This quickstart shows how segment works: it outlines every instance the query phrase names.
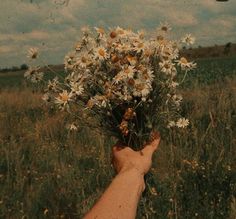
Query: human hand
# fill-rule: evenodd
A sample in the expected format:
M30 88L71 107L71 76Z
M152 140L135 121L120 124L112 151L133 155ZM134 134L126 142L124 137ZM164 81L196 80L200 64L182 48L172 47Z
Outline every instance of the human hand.
M141 175L145 175L149 170L151 166L152 162L152 156L153 154L157 149L160 142L160 134L157 132L153 132L151 135L151 142L145 145L143 149L139 151L135 151L129 147L123 145L118 143L113 147L113 165L118 174L119 173L120 173L133 168L139 171Z

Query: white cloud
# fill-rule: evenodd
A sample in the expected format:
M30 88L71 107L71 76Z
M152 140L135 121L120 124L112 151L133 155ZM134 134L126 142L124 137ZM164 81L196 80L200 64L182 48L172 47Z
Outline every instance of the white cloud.
M198 44L213 44L216 42L226 42L232 39L232 34L236 32L235 18L236 2L231 0L227 3L220 3L213 0L180 0L176 1L170 0L98 0L70 0L67 5L65 0L36 0L31 4L29 0L6 0L1 2L0 13L0 49L5 52L0 53L0 66L10 63L14 60L18 64L24 61L24 54L22 50L32 46L41 46L46 55L48 62L55 62L60 63L65 52L69 50L80 35L79 31L81 26L85 25L110 27L119 25L125 27L129 27L133 29L138 29L142 28L152 32L161 21L168 21L173 28L174 33L179 36L187 32L194 33L198 40ZM12 55L12 51L17 51L13 54ZM10 57L8 61L6 57Z

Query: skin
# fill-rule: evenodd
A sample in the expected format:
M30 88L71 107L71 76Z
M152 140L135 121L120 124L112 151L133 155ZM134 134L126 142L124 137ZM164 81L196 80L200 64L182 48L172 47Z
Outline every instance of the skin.
M152 141L146 145L141 151L135 151L128 147L123 146L118 143L113 148L113 165L117 173L116 177L114 178L112 182L98 201L92 209L85 215L84 219L134 219L136 216L137 206L140 199L141 195L145 188L144 176L149 170L151 166L152 162L152 155L157 149L160 142L160 136L157 132L151 134Z

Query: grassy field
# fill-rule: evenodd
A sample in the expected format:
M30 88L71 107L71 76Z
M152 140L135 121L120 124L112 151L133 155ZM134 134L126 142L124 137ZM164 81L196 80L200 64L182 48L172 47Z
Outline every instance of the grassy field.
M81 218L91 207L110 182L114 174L111 164L110 154L114 139L96 134L85 128L81 128L78 132L70 132L65 129L65 125L68 119L66 114L49 109L43 105L40 93L32 91L23 80L22 72L0 73L0 218L25 218L29 219L38 218ZM155 155L151 172L154 176L153 188L146 188L154 191L153 196L146 202L147 206L139 206L138 219L145 218L145 214L154 219L195 219L236 219L236 64L233 58L198 60L198 69L189 76L182 89L185 99L183 106L183 114L190 119L191 124L186 130L173 131L163 138L159 150Z

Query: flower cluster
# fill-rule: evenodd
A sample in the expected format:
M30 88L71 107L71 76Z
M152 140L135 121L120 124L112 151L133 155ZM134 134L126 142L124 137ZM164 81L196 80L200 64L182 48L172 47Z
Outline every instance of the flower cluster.
M79 107L95 116L100 118L100 126L109 131L128 144L142 144L148 137L152 129L160 126L169 127L177 126L182 128L186 127L189 123L187 119L181 117L179 113L182 96L176 92L179 84L177 81L177 73L179 69L186 73L197 65L189 61L184 57L179 57L179 43L193 44L194 40L191 35L187 35L178 42L167 39L167 34L170 29L169 25L164 24L158 29L155 37L146 37L146 33L143 31L134 32L131 30L118 27L106 31L105 29L95 27L95 31L91 31L88 27L82 28L82 38L75 46L74 50L66 55L64 61L66 76L64 82L56 78L49 81L47 91L43 99L49 102L53 102L61 109L75 109L73 105ZM26 75L31 75L30 69Z

